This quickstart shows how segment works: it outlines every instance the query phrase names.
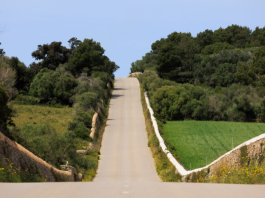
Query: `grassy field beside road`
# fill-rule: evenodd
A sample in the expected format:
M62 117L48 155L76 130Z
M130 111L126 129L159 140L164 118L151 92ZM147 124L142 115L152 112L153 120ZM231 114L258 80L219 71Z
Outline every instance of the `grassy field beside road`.
M202 167L206 165L206 156L207 158L207 165L213 161L225 153L232 149L232 136L233 138L233 143L234 147L248 140L265 132L265 123L253 123L231 122L225 122L221 121L217 122L213 121L169 121L163 126L164 132L164 139L168 141L174 146L179 157L181 161L185 168L189 170L191 165L191 169Z
M73 108L69 108L68 106L64 108L57 108L45 106L27 105L12 105L16 112L16 116L12 119L17 127L21 127L24 124L38 124L46 122L50 124L58 133L62 133L67 130L68 122L72 120L73 118Z

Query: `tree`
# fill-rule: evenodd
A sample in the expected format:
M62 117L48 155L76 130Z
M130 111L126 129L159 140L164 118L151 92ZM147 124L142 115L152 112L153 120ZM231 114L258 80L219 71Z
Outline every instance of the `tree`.
M71 51L73 51L77 48L76 47L82 42L75 37L72 37L72 38L68 40L68 41Z
M216 43L206 46L202 49L201 54L208 55L220 52L221 51L228 49L232 49L236 48L231 45L225 42L224 43L216 42Z
M260 80L261 85L265 86L265 46L261 46L263 47L260 47L256 53L254 54L253 63L252 67L251 67L256 76L256 78L259 82Z
M169 35L165 43L163 40L163 44L159 49L157 60L158 68L157 66L157 71L160 77L172 80L183 83L189 82L192 76L193 65L195 61L195 54L199 53L200 49L194 38L192 37L190 33L182 33L174 32Z
M56 70L56 68L60 65L58 64L63 64L67 62L68 62L70 55L70 50L63 46L60 45L63 43L59 42L53 42L50 44L38 45L38 49L36 51L32 52L32 56L37 60L42 60L41 62L37 63L38 67L38 69L47 68L51 70ZM35 68L37 68L36 65ZM34 65L36 64L35 62Z
M9 59L9 64L12 69L16 71L16 78L15 87L19 90L28 92L30 87L30 85L34 77L34 72L31 68L27 68L24 63L20 62L18 58L16 57L11 57L10 61Z
M4 56L5 54L4 50L2 49L0 49L0 56ZM0 44L1 46L1 41Z
M69 64L69 68L71 72L75 75L79 74L82 72L88 73L89 77L90 76L93 70L100 70L104 65L104 61L105 57L103 55L105 50L101 47L100 43L93 41L93 39L84 39L84 41L79 44L79 45L73 53L73 56Z
M84 41L82 42L77 46L75 51L73 51L72 58L69 63L67 67L68 70L70 71L76 76L83 72L88 74L88 76L92 76L90 75L95 71L107 72L110 75L114 72L120 67L115 64L115 63L110 61L108 57L104 55L105 50L101 47L100 43L97 42L92 39L84 39Z
M11 117L12 117L12 110L8 107L7 103L9 98L6 92L4 87L0 84L0 117L0 131L9 137L12 138L12 137L8 130L7 125L12 124L13 124Z
M30 86L30 94L36 97L38 97L47 102L60 102L65 104L69 103L69 100L71 96L73 96L74 92L74 88L77 86L77 82L71 74L65 70L63 66L59 66L56 71L53 71L46 68L41 70L35 77L33 81Z
M265 44L265 27L262 28L256 27L256 29L252 32L251 37L251 41L249 45L251 47L257 47L264 46Z
M181 67L181 59L178 52L177 48L172 44L169 43L169 44L164 45L160 50L157 60L158 67L157 68L158 75L162 78L172 80L178 80L176 79L179 72L179 68Z
M214 31L214 42L225 42L230 44L237 48L245 48L246 46L249 42L251 37L251 31L248 27L244 27L236 25L231 25L224 29L222 28L217 29L219 30Z
M208 45L211 45L214 41L214 34L212 30L209 30L207 29L203 32L201 32L197 34L196 40L199 45L200 45L201 49Z

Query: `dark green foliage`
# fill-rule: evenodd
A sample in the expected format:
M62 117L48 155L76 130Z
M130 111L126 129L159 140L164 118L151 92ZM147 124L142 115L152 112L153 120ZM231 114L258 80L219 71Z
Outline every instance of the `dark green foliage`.
M142 57L142 60L137 60L137 61L132 63L131 66L131 73L138 72L144 72L146 70L156 70L157 64L157 54L152 53L150 52L151 53L146 53L146 55Z
M200 46L201 49L205 47L206 46L211 45L214 41L214 34L212 30L209 30L207 29L203 32L201 32L197 34L196 40Z
M220 52L209 56L200 56L199 60L195 67L193 71L194 83L196 85L201 83L205 83L213 87L217 86L221 86L226 87L229 85L242 81L242 83L246 84L251 82L250 77L245 77L245 73L243 67L247 64L251 64L249 61L252 59L254 52L258 49L254 48L243 50L244 49L225 50ZM243 71L243 75L241 74Z
M30 87L30 94L36 97L38 97L45 101L49 102L56 101L54 102L69 103L70 96L73 96L74 92L74 88L77 86L77 82L74 78L70 73L65 71L63 67L59 67L56 71L54 71L47 69L42 69L35 77Z
M89 137L92 120L92 116L86 112L81 112L80 114L71 121L68 124L68 130L74 131L76 137L81 138L81 139L90 141L91 140L90 137Z
M86 92L82 94L77 97L77 101L78 101L80 108L81 109L85 110L89 110L91 109L95 110L97 109L98 97L97 93L91 92Z
M30 85L35 75L35 73L32 69L25 66L24 63L20 62L18 58L16 57L11 57L10 61L9 59L9 65L12 66L10 67L16 71L17 80L16 78L16 80L15 87L20 91L28 92L30 87Z
M225 42L237 48L245 48L246 46L250 41L251 35L251 31L248 27L244 27L236 25L231 25L224 29L222 28L217 29L219 30L214 31L214 41L217 42Z
M75 37L72 37L72 38L68 40L68 42L70 46L71 51L73 51L77 48L76 47L82 42Z
M262 68L264 64L262 57L252 65L254 54L259 48L248 48L251 47L257 47L265 44L265 28L256 28L256 30L252 32L249 28L236 25L232 25L225 28L220 28L214 31L207 29L203 32L198 33L196 38L192 37L190 33L173 32L165 38L158 40L151 45L152 51L146 54L142 59L132 63L131 72L144 72L147 68L156 69L157 73L161 78L171 80L180 83L191 83L195 85L203 84L213 86L211 87L221 86L226 87L234 83L240 83L245 85L264 86L265 82L264 72ZM260 55L256 54L256 56L263 57L261 48L260 51ZM155 59L157 63L153 63ZM151 59L148 57L154 57Z
M4 134L12 139L13 139L12 135L9 132L7 125L12 125L13 123L11 118L12 116L12 111L8 106L7 104L8 100L8 96L4 88L0 85L0 118L0 131Z
M249 45L249 47L257 47L264 46L265 44L265 27L262 28L256 27L256 29L252 32L251 37L251 41Z
M38 125L30 124L24 124L20 129L20 136L24 138L22 140L21 138L19 143L25 146L29 150L39 157L48 162L58 166L65 163L66 159L70 158L74 154L75 156L76 145L75 134L70 134L74 132L66 132L62 134L58 134L48 123L43 123Z
M38 45L38 49L36 51L32 52L32 57L33 57L37 60L43 60L37 64L35 63L33 64L35 69L39 71L41 70L39 69L46 68L47 68L51 70L56 70L56 68L60 65L58 64L63 64L69 61L70 51L70 50L63 46L60 45L63 43L59 42L53 42L50 44ZM34 66L37 65L38 65L38 67Z
M114 72L120 67L115 64L115 63L110 61L104 54L105 50L101 47L100 43L97 42L92 39L84 39L84 41L79 43L74 52L73 51L73 56L68 65L68 70L72 72L74 75L78 75L83 72L88 74L89 77L94 71L106 72L110 75Z
M34 105L39 104L40 100L39 99L32 96L22 95L17 95L15 101L16 104L27 105Z
M159 76L166 79L173 80L177 82L189 82L192 77L192 65L195 60L195 54L199 53L200 49L194 38L192 37L190 33L180 33L174 32L168 36L166 40L161 40L161 44L158 48L154 48L153 44L151 49L158 51L157 64L158 65L157 70ZM158 44L158 40L156 43Z
M214 54L227 49L232 49L236 48L231 45L227 43L221 43L217 42L211 45L208 45L203 48L201 52L201 54L206 55Z
M154 72L145 72L139 76L139 80L148 92L149 98L156 117L160 121L165 122L168 120L185 120L183 119L204 120L244 121L255 121L255 119L264 120L264 105L262 101L265 94L265 88L256 88L249 86L245 86L237 84L233 84L226 88L219 86L215 87L215 88L195 86L190 84L177 84L177 83L159 78Z
M265 46L263 46L259 48L258 51L255 52L253 60L253 70L256 75L261 76L265 75Z

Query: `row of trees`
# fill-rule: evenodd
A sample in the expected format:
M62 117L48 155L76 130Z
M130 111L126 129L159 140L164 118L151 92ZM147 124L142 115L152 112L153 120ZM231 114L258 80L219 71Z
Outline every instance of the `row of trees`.
M191 83L195 85L204 83L214 87L219 85L222 86L227 86L233 83L239 83L247 85L251 84L255 86L264 85L263 75L265 74L262 68L264 55L264 48L265 42L264 38L265 34L265 28L257 28L252 32L249 28L236 25L232 25L224 29L222 28L215 31L210 30L206 30L197 34L197 37L192 37L190 33L172 32L167 38L163 38L153 43L151 47L152 51L144 56L143 59L132 63L131 72L141 71L142 72L147 69L155 70L161 78L172 80L179 83Z
M86 73L87 76L91 77L96 72L104 72L110 76L113 73L119 68L114 62L110 61L108 57L104 55L104 50L99 43L90 39L86 39L82 42L74 37L68 41L70 48L63 47L61 42L53 42L50 44L38 45L38 49L31 53L33 57L41 62L35 63L34 61L28 68L16 57L9 58L1 54L2 60L0 64L1 73L0 80L9 93L10 99L13 99L18 93L29 95L27 94L40 98L42 102L72 104L71 100L68 100L74 95L74 89L78 83L77 78L82 73Z
M165 122L168 120L204 120L227 121L265 121L265 87L258 87L246 86L238 84L233 84L227 88L219 86L212 88L208 86L196 86L187 83L182 84L160 78L154 71L146 71L138 77L145 90L148 91L149 98L156 117L160 121Z

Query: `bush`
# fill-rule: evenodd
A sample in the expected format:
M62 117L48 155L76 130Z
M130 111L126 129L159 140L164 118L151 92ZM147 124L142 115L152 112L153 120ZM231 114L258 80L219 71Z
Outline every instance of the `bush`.
M22 95L20 94L16 96L15 101L16 104L25 105L34 105L39 104L40 101L41 100L32 96Z
M13 139L12 135L10 133L7 127L9 125L13 125L13 122L11 118L12 116L12 112L11 108L9 108L7 104L8 100L8 96L4 88L0 85L0 119L0 131L8 137L12 139Z
M77 85L77 82L72 75L64 70L63 66L62 66L56 69L56 71L52 71L46 68L41 70L35 77L30 87L30 94L33 96L38 97L47 102L59 102L67 104L69 104L69 100L74 94L74 89Z

